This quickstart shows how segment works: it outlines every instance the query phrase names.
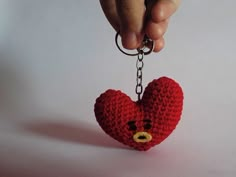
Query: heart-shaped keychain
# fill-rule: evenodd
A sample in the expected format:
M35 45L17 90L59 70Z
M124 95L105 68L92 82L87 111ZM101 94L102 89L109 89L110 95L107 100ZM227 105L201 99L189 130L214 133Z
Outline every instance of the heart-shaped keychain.
M120 91L110 89L100 95L96 100L94 111L97 120L102 129L109 135L116 140L137 150L145 151L160 143L170 135L175 128L179 121L181 116L183 105L183 92L179 84L175 81L167 77L163 77L154 80L148 84L144 91L142 98L141 95L143 91L142 80L143 56L151 53L154 47L154 42L145 37L142 48L137 49L137 53L133 54L126 53L119 47L118 40L119 32L116 35L116 44L119 50L126 55L137 56L137 61L136 65L137 69L137 79L136 92L138 96L138 101L132 101L130 97ZM148 47L149 51L145 51Z

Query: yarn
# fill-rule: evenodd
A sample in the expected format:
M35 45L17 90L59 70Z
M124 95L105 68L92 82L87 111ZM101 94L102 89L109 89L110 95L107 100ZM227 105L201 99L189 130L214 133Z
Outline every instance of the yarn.
M103 130L109 135L116 140L137 150L145 151L156 145L160 144L164 140L172 133L179 121L182 113L183 103L183 92L179 84L173 80L167 77L161 77L161 78L153 80L145 89L141 100L137 101L132 101L130 97L118 90L110 89L100 95L96 100L94 108L96 119Z

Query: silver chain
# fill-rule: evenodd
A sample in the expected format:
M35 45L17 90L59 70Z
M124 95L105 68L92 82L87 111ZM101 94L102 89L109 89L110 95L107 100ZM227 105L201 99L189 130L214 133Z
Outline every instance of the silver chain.
M133 53L128 53L120 47L118 41L119 31L118 31L115 37L116 46L117 46L120 51L126 55L131 56L137 56L136 66L137 70L136 85L135 91L138 96L138 101L142 100L141 99L141 94L143 93L142 78L142 70L144 66L144 62L143 61L144 55L146 55L150 54L153 50L155 46L155 45L154 41L150 39L145 35L144 38L142 45L140 48L137 48L137 52Z
M143 57L144 59L144 54L143 50L139 50L139 52L137 56L136 66L137 70L136 85L135 91L138 96L138 101L142 100L141 99L141 95L143 91L142 80L142 70L144 66Z

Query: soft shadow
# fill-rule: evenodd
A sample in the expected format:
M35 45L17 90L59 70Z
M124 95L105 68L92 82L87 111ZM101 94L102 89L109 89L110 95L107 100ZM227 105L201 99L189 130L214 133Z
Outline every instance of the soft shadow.
M96 146L106 147L121 148L127 148L122 144L113 139L103 132L99 126L100 125L93 125L89 123L81 121L72 122L48 121L44 121L46 122L29 123L24 126L24 129L29 132L43 136L47 136L47 137L56 139L64 141L74 142L74 143L78 142L78 143Z

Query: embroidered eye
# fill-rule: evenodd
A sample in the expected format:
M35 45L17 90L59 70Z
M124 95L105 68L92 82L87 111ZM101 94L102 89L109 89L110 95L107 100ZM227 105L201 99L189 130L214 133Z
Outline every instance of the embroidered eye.
M137 130L137 128L135 124L135 121L130 121L128 122L129 130L133 131Z
M143 119L144 125L144 129L147 130L151 129L152 128L151 121L152 120L146 119L144 121Z

